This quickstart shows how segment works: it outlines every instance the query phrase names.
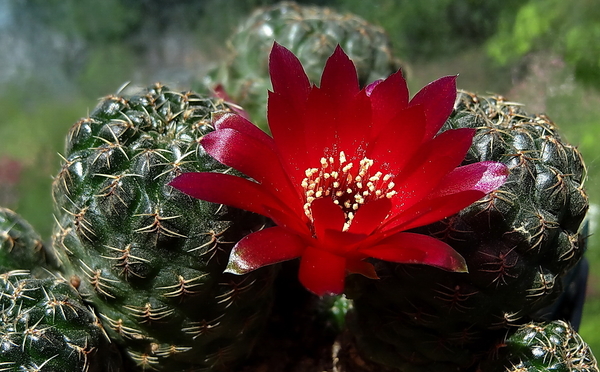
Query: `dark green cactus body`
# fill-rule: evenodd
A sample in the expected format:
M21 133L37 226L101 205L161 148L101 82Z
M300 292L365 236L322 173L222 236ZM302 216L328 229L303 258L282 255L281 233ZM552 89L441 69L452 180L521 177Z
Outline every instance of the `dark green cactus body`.
M51 251L44 246L41 238L29 223L16 213L9 209L0 207L0 274L12 270L30 270L38 277L50 275L46 269L51 270L55 268L55 258Z
M241 24L229 40L230 55L224 64L210 74L208 84L212 87L221 83L233 102L241 105L250 115L253 122L266 129L266 115L267 91L271 86L268 69L268 56L274 41L288 48L299 58L310 80L315 83L319 82L326 61L338 44L342 47L356 65L360 84L363 86L374 81L388 76L400 68L399 63L392 58L390 41L382 28L375 26L352 14L342 14L328 8L301 5L291 2L282 2L273 6L257 9Z
M485 362L482 370L486 372L599 372L597 362L591 350L581 337L569 324L563 321L557 320L556 321L537 323L528 323L511 332L504 342L500 344L490 360Z
M498 161L508 165L511 174L502 187L452 217L421 229L421 233L430 234L448 243L466 259L469 274L451 273L430 267L379 262L375 265L382 280L369 280L355 275L350 291L355 309L351 324L363 356L384 365L398 368L402 371L447 371L468 370L497 337L502 337L506 328L527 321L534 312L550 304L561 293L561 278L583 255L578 228L588 208L587 198L581 186L585 177L584 165L578 150L562 141L554 124L545 116L528 115L519 105L505 101L502 97L479 97L473 94L460 93L452 116L444 128L477 128L477 133L464 163Z
M85 304L75 289L65 280L55 278L33 279L27 271L15 270L0 275L0 332L1 336L0 359L0 371L89 372L114 372L123 371L120 354L110 342L94 312Z
M140 369L166 371L193 369L227 370L250 352L256 335L269 313L270 290L273 271L270 267L242 277L223 273L232 244L249 232L262 227L263 219L251 214L191 198L167 185L174 177L184 172L213 171L226 172L227 168L208 156L199 145L199 139L211 129L211 117L228 111L225 106L192 93L176 93L163 86L156 85L132 97L112 96L104 98L88 117L75 124L69 132L63 166L54 183L57 221L53 244L63 256L65 275L69 276L86 300L95 306L108 333L116 342L124 346L130 358Z

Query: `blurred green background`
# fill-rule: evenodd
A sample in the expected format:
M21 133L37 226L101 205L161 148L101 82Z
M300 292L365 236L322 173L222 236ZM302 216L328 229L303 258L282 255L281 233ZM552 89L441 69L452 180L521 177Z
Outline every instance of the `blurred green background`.
M0 204L14 209L27 218L45 238L49 239L53 223L50 184L58 168L64 135L73 123L93 109L99 97L116 92L122 84L147 85L159 81L185 91L225 55L225 40L239 21L256 6L272 4L277 1L258 0L0 0L0 200ZM600 350L600 291L600 242L596 233L598 206L600 199L600 145L600 57L600 0L371 0L323 0L300 2L326 6L355 13L384 28L392 39L395 54L405 62L412 91L443 75L459 73L459 87L480 93L499 93L511 100L525 103L528 113L547 113L559 126L569 142L579 147L588 166L587 190L592 204L590 215L592 231L587 255L592 265L581 333L597 354Z

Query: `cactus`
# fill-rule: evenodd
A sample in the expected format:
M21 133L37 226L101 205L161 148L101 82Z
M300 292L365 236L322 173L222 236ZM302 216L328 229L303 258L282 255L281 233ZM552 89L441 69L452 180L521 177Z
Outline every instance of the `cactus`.
M51 271L56 270L57 266L56 258L52 249L44 244L41 237L25 219L15 212L6 208L0 207L0 274L13 270L31 270L34 276L39 277L49 276Z
M51 277L43 279L35 279L25 270L13 270L0 275L0 332L1 336L0 361L0 370L13 372L24 371L65 372L117 372L124 371L120 354L108 338L94 311L87 306L74 288L64 279Z
M516 329L511 331L505 340L496 346L489 359L484 364L481 371L494 372L599 372L597 362L589 347L575 330L566 322L559 320L547 322L533 322L525 324Z
M267 130L266 118L267 90L271 88L268 69L268 55L274 40L289 49L300 59L311 81L318 82L327 59L336 45L340 45L348 54L355 64L361 86L386 77L400 69L400 62L392 56L390 40L382 28L376 26L353 14L343 14L329 8L316 6L300 5L293 2L281 2L275 5L256 9L247 19L243 20L228 42L229 55L226 60L207 76L207 83L213 90L217 85L228 95L228 99L242 106L248 113L253 122L263 129Z
M243 277L223 273L232 244L249 232L261 228L264 221L254 215L218 205L194 200L168 186L169 181L182 172L205 170L225 172L226 168L208 156L198 144L199 139L212 130L211 117L229 111L224 105L190 92L175 92L164 86L157 84L133 96L109 96L103 99L87 118L81 119L71 129L68 135L62 168L54 180L53 189L57 222L52 242L62 258L64 272L86 300L95 307L110 337L125 348L130 363L142 370L176 371L189 367L226 370L245 358L252 348L256 336L269 313L273 270L268 269Z
M588 201L582 185L585 177L585 166L577 149L562 140L554 123L547 116L527 114L519 104L512 103L499 96L483 96L462 92L456 102L454 112L442 130L452 128L476 128L477 132L464 163L493 160L506 164L511 172L504 185L476 203L444 221L422 228L420 232L430 234L448 243L466 259L469 274L448 273L426 267L404 266L382 262L376 264L381 281L370 281L357 276L350 291L354 301L353 330L357 338L358 348L365 358L406 371L449 371L472 366L489 345L509 327L526 322L538 310L551 304L561 292L561 279L581 258L583 250L578 230L588 208Z

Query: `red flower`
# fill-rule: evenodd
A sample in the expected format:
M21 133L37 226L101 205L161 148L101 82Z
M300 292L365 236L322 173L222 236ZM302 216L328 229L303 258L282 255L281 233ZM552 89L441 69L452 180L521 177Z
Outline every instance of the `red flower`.
M326 63L319 88L311 85L298 59L284 47L275 43L270 56L270 71L273 88L268 101L268 120L272 138L241 116L229 113L214 122L215 130L204 137L200 143L208 153L222 163L244 173L249 179L218 173L185 173L171 182L172 186L193 197L254 212L271 218L277 225L248 235L236 244L231 254L227 272L242 274L267 265L300 257L299 279L306 288L318 295L342 293L346 273L357 273L376 278L374 267L364 260L370 257L394 262L425 264L452 271L467 271L464 259L448 245L432 237L405 231L449 217L503 184L508 172L504 165L492 162L481 162L459 167L471 144L475 131L471 129L450 130L437 134L452 111L456 96L455 77L445 77L431 83L410 100L406 83L400 72L360 90L354 65L339 46Z

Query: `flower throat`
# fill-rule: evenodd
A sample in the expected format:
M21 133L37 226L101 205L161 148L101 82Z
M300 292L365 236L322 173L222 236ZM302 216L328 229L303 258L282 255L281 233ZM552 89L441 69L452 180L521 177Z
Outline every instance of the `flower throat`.
M348 162L345 153L341 150L338 160L332 156L320 158L321 168L308 168L305 172L305 177L302 181L301 185L305 192L304 212L312 221L311 203L316 199L326 197L332 198L333 202L341 207L345 215L346 221L342 231L348 230L356 212L362 205L379 199L383 197L390 198L398 192L393 190L395 185L392 179L394 175L390 174L383 174L380 170L374 173L371 171L374 161L365 157L361 159L357 166L352 162Z

